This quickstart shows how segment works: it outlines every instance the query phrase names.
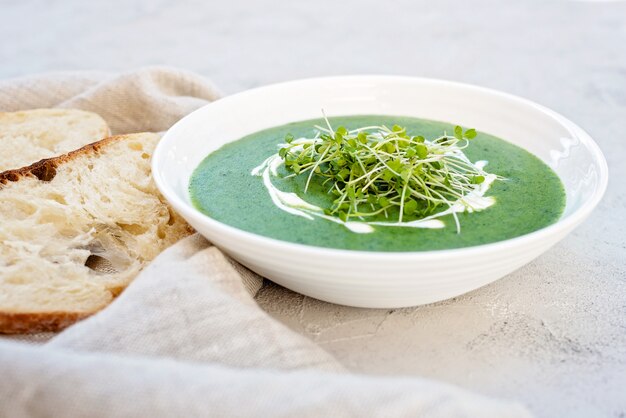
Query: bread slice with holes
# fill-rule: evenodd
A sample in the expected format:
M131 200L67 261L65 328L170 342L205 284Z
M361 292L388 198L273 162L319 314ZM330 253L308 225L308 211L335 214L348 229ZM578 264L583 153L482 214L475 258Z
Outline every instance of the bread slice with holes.
M104 138L110 135L109 127L103 119L95 113L73 109L38 109L34 110L0 113L0 172L7 170L26 166L45 158L50 158L79 148L90 142Z
M59 157L43 160L25 168L0 173L0 293L0 333L23 333L59 330L105 307L123 290L145 265L164 249L193 231L183 219L173 212L159 193L151 176L150 157L159 137L155 134L142 133L110 137Z

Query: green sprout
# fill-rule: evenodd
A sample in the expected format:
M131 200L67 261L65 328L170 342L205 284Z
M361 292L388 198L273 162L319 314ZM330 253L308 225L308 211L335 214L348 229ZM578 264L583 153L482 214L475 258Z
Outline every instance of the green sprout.
M419 135L410 135L405 127L395 125L390 128L383 126L371 126L350 130L341 125L334 130L326 118L327 127L316 126L317 134L313 139L296 139L290 134L285 137L285 144L279 149L279 155L291 176L306 175L305 194L314 178L320 180L335 197L330 207L324 208L324 214L337 217L345 222L356 219L365 220L383 215L388 219L392 213L398 223L407 218L416 219L423 218L450 207L479 186L485 180L486 172L471 163L462 152L477 134L475 129L464 130L459 126L455 126L453 137L446 134L430 141ZM460 228L458 217L452 212L459 232Z

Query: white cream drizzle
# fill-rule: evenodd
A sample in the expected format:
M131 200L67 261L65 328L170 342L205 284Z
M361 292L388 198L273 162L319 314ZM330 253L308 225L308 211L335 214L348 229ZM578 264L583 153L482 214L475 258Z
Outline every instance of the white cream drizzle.
M269 157L258 166L252 170L251 175L262 177L265 186L274 204L280 209L293 215L300 216L313 221L316 217L325 219L342 225L352 232L357 233L371 233L375 231L374 226L386 226L437 229L445 227L445 223L438 218L455 213L481 211L495 204L495 198L484 195L497 178L495 174L485 173L485 179L472 191L452 204L448 209L418 220L403 222L365 221L343 221L337 217L326 215L322 208L307 202L295 193L281 191L271 181L271 177L278 177L278 168L285 163L277 153ZM316 139L299 138L291 143L299 144L312 143ZM472 165L482 171L488 162L483 159ZM460 156L471 164L464 153L460 152L455 155Z

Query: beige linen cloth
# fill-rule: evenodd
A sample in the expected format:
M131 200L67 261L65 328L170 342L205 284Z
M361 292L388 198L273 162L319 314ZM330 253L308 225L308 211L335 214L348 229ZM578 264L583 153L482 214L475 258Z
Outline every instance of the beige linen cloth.
M0 417L80 417L309 416L341 416L520 417L529 414L518 404L486 398L449 385L417 378L370 377L348 373L327 353L310 341L276 322L256 305L253 296L263 283L260 278L230 260L202 237L196 235L181 241L157 257L108 308L51 338L41 338L39 344L0 337ZM0 81L0 111L7 111L43 107L69 107L95 111L106 119L114 133L164 130L186 114L219 97L217 90L206 79L190 73L169 68L148 68L121 74L88 72L52 74Z

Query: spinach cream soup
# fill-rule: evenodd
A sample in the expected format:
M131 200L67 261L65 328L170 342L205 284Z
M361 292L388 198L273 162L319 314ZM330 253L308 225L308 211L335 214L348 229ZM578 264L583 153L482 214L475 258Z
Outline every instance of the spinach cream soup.
M206 157L192 174L189 187L192 202L200 211L221 222L256 234L291 242L331 248L376 251L413 251L457 248L494 242L526 234L556 222L565 206L565 193L558 176L538 158L526 151L501 139L473 130L464 130L451 124L407 117L379 116L350 116L296 122L255 133L223 146Z

